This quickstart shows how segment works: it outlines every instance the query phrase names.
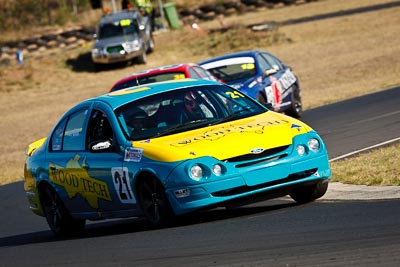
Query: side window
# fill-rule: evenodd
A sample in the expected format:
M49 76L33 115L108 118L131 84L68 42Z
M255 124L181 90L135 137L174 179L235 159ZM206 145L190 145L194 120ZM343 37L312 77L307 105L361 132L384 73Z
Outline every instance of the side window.
M203 79L211 80L215 80L211 74L207 71L201 68L195 67L195 70L201 75Z
M200 79L201 79L201 78L193 68L189 68L189 73L191 78Z
M88 111L87 109L83 110L82 110L75 113L70 116L65 129L64 135L63 146L62 151L84 150L85 134L84 136L83 128L84 124Z
M269 63L263 56L259 55L257 55L257 59L259 63L261 69L263 73L267 70L271 69L273 68L272 64Z
M104 112L94 109L90 117L90 120L88 125L87 138L87 148L89 149L90 146L100 142L110 141L112 145L113 135L113 131L111 125L107 116Z
M264 53L263 52L262 56L268 63L269 64L274 68L278 68L278 70L284 69L283 68L282 63L276 58L271 55Z
M64 119L66 120L61 121L54 131L52 136L51 139L51 150L54 151L60 151L62 150L62 146L63 138L66 122L68 120Z

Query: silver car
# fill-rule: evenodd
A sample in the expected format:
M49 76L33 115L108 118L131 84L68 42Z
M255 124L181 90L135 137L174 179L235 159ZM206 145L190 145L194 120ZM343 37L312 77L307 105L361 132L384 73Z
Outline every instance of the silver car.
M152 30L150 18L141 15L137 10L124 10L120 12L108 14L103 17L99 23L96 35L96 40L92 52L92 59L96 66L97 67L108 64L136 59L139 64L146 64L147 60L146 54L152 52L154 49L154 41L152 35Z

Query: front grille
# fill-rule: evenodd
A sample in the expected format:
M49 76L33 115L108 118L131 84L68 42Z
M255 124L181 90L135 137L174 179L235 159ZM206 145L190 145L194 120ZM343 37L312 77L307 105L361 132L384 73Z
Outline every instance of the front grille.
M236 162L246 162L236 165L237 168L246 167L252 165L270 161L279 159L287 156L287 153L281 153L283 152L290 146L289 145L283 146L270 149L266 150L261 153L257 154L247 154L222 160L225 162L235 163Z
M117 46L113 46L107 47L107 52L111 54L112 53L118 53L123 50L125 49L120 45Z

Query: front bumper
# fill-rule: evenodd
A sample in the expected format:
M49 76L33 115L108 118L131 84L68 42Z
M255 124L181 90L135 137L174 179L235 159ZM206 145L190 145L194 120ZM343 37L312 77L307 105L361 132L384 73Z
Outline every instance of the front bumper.
M255 197L261 196L266 199L273 198L290 194L291 189L310 183L314 183L331 178L331 171L329 166L328 157L326 153L321 154L307 159L294 162L290 158L281 161L242 168L234 174L227 176L223 179L207 182L196 185L190 185L167 189L167 194L174 212L178 215L215 206L224 206L228 203L240 202ZM185 192L185 197L176 192Z
M94 63L104 64L108 64L122 62L128 61L140 56L144 53L144 50L142 49L134 51L127 52L126 50L121 50L117 51L107 52L105 48L96 53L92 53L92 59Z

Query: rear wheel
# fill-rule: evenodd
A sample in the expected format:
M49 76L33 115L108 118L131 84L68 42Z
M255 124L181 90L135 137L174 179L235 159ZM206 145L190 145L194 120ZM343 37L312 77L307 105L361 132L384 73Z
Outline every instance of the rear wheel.
M271 110L273 110L273 108L271 104L272 103L268 103L266 98L263 94L259 93L257 96L257 98L256 98L258 102L259 102L266 107Z
M47 222L50 228L56 236L58 236L77 233L84 230L85 226L85 220L81 219L76 219L71 216L66 208L55 190L48 184L44 189L41 196L41 200Z
M290 193L290 197L297 202L301 204L314 201L315 200L321 197L326 193L328 186L328 180L323 180L314 184L305 186L299 187L295 189Z
M173 217L173 213L171 208L163 186L160 181L153 177L145 177L138 182L138 190L139 202L144 213L144 214L150 223L155 226L163 226L167 224Z

